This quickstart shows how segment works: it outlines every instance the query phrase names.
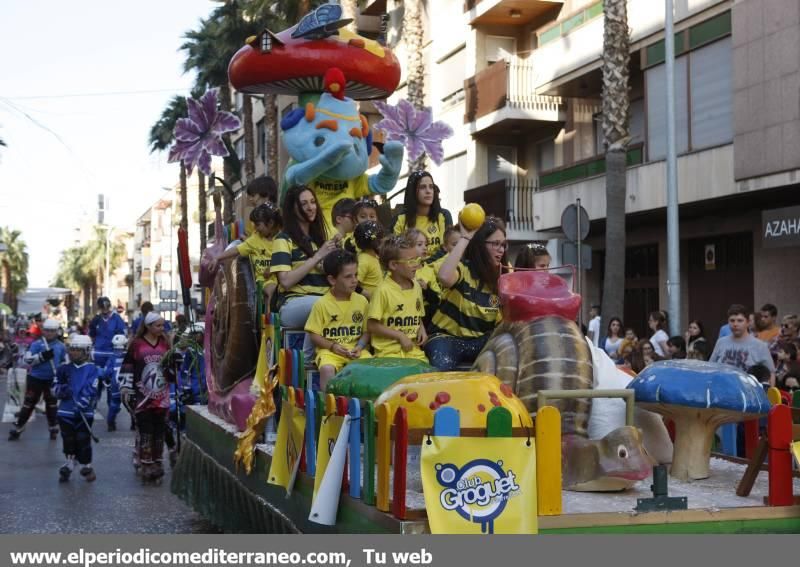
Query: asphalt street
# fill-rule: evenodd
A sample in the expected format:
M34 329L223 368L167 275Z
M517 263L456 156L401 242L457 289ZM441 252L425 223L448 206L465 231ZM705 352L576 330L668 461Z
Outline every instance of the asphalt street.
M160 486L143 485L134 472L131 459L135 432L129 430L130 420L124 408L117 419L117 432L108 433L104 417L107 408L104 400L99 403L93 429L100 440L94 447L93 463L97 476L96 482L88 483L75 471L68 483L58 483L58 469L64 462L60 438L53 442L49 438L45 416L37 412L18 441L6 441L12 416L5 408L7 397L6 377L0 377L0 416L4 417L0 429L0 533L27 534L166 533L220 533L217 529L188 507L169 491L170 475L169 469Z

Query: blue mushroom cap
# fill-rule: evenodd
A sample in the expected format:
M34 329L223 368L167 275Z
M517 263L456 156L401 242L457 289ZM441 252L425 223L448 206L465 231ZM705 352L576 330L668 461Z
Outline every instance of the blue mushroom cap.
M657 362L645 368L627 387L634 390L636 402L670 405L701 409L709 409L713 408L752 414L764 414L769 411L770 405L763 387L754 377L741 370L731 366L721 364L691 360L670 360Z

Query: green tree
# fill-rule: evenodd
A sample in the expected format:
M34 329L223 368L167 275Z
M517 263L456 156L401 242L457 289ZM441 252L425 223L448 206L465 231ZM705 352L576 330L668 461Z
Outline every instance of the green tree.
M9 305L15 313L17 309L18 295L27 288L28 282L29 257L21 231L11 229L7 227L0 227L0 242L6 247L5 251L0 252L0 262L2 269L4 288L4 302Z
M602 296L602 315L605 320L615 316L623 317L624 312L626 231L625 223L626 185L626 163L627 147L630 139L629 126L629 33L627 21L627 0L604 0L604 35L602 77L603 84L602 101L602 124L606 150L606 241L605 269ZM605 324L601 321L601 331Z
M93 238L84 244L67 249L62 252L61 259L54 281L54 285L81 291L83 296L84 317L90 317L94 305L104 284L104 280L106 261L106 245L109 244L109 274L111 274L120 266L127 256L124 244L113 238L107 240L105 227L95 226Z

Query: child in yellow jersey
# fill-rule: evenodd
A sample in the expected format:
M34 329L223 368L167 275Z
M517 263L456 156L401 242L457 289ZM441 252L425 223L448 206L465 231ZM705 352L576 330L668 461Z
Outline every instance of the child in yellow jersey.
M342 241L349 237L351 237L356 224L354 220L353 211L356 201L350 198L343 198L336 202L333 207L331 214L331 219L336 233Z
M371 299L372 295L377 287L384 279L384 275L379 258L379 249L385 235L383 227L377 221L365 221L357 226L354 232L355 243L360 251L358 255L358 280L362 293L367 299Z
M393 236L386 240L381 249L381 264L390 273L375 291L369 305L368 328L371 338L375 357L391 357L414 358L427 362L427 358L420 348L428 339L422 322L424 314L422 291L415 277L419 262L415 245L402 236Z
M369 351L363 350L369 342L369 335L363 331L369 302L363 296L355 292L358 282L356 275L357 267L356 257L350 252L339 250L328 255L323 261L323 270L331 286L330 290L314 304L305 326L306 331L317 350L316 363L320 373L320 390L325 391L327 383L339 371L352 360L370 357Z
M254 179L248 183L245 189L245 198L247 206L254 208L266 203L277 204L277 198L278 192L277 185L273 178L265 175ZM249 218L245 227L245 236L251 236L255 231L255 225Z
M276 277L270 275L270 265L273 248L273 238L280 230L282 226L282 219L280 211L270 201L256 207L250 214L250 220L255 228L254 232L242 243L224 252L212 262L212 269L215 269L218 262L241 255L250 257L256 282L261 283L265 297L265 305L269 306L271 298L277 286Z

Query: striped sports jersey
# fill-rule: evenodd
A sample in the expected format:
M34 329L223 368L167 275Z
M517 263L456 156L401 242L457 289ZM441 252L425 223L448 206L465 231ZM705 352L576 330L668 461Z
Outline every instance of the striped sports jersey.
M326 339L340 344L349 350L355 349L359 338L363 333L365 328L368 305L366 298L357 293L352 293L349 300L339 300L329 291L314 304L305 326L305 331L314 333Z
M500 320L501 316L499 296L491 291L485 284L481 285L476 275L470 268L468 263L462 262L457 266L458 274L458 279L452 287L444 290L439 307L433 317L430 331L430 335L443 334L464 338L476 338L492 332Z
M415 227L423 233L428 238L427 256L431 256L440 248L444 241L444 235L446 228L453 224L448 211L444 210L438 214L437 222L433 222L426 216L417 216L415 222ZM395 218L395 222L392 230L394 234L401 234L407 230L405 213L401 213Z
M308 256L292 240L288 234L282 232L274 237L270 270L272 274L291 271L299 267L308 260ZM291 297L306 295L322 295L327 292L330 286L326 278L317 264L302 280L287 290L279 286L279 304L282 305L285 300ZM319 247L311 241L312 250L316 251Z
M327 235L332 235L336 232L332 222L331 215L335 203L344 198L358 199L371 193L369 186L369 179L366 173L352 179L342 181L338 180L316 179L308 184L316 196L319 209L318 214L321 214L324 221Z

